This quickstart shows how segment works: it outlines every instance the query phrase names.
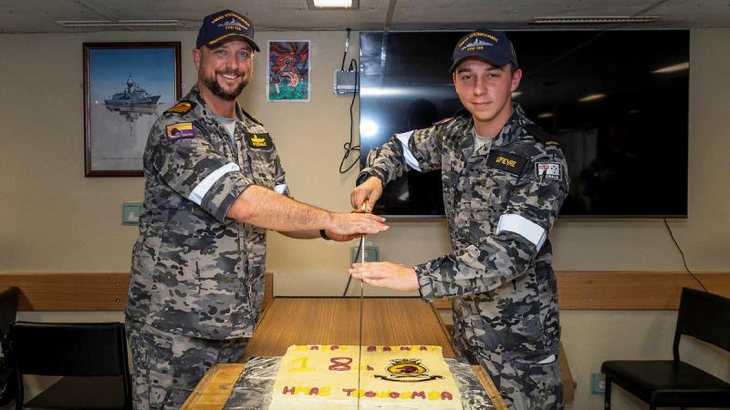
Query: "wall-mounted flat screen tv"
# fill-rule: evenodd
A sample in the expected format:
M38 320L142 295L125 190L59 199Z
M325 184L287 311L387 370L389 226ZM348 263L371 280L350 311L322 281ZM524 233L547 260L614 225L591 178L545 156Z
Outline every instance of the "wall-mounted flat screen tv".
M528 117L557 139L566 155L571 181L569 197L565 200L560 216L583 218L612 217L687 217L688 147L689 30L625 30L593 31L572 30L568 31L512 31L507 33L514 45L523 75L521 84L512 100L522 105ZM360 117L361 167L369 150L384 143L395 133L429 126L435 122L452 116L461 106L448 71L454 44L467 32L363 32L360 36ZM438 217L444 215L439 172L421 174L412 170L387 186L374 212L392 217Z

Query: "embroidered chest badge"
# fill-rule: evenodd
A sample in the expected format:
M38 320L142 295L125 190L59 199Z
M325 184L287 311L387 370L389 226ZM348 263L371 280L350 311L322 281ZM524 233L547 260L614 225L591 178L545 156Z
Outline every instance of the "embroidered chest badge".
M167 141L170 142L182 139L194 138L195 135L193 125L191 122L184 122L168 125L167 124L166 128Z
M525 158L520 156L498 151L492 150L489 154L487 161L487 166L493 168L499 169L516 175L521 175L521 174L526 162Z
M272 147L272 142L270 137L268 133L246 133L245 135L248 142L249 147L253 149L266 149Z
M535 164L536 177L542 179L561 181L563 180L562 169L559 163L545 162L539 162Z

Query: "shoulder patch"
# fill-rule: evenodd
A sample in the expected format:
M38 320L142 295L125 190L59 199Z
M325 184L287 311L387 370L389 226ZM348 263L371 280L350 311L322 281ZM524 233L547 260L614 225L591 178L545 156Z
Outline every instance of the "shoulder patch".
M194 138L195 134L193 124L190 122L180 122L182 123L177 123L166 126L166 131L167 141L170 142L182 139Z
M550 180L563 181L563 175L562 168L560 164L555 162L535 162L535 172L536 176L539 180L546 179Z
M273 145L271 138L268 133L252 133L246 132L245 137L247 141L250 148L255 149L270 149Z
M164 112L167 113L174 113L183 114L188 112L197 105L195 104L197 103L185 101L181 101Z
M549 134L536 124L532 123L528 123L523 126L523 130L530 134L536 139L542 143L546 145L559 145L556 139Z
M516 175L521 175L527 161L524 157L494 150L491 150L488 156L487 163L488 167L499 169Z

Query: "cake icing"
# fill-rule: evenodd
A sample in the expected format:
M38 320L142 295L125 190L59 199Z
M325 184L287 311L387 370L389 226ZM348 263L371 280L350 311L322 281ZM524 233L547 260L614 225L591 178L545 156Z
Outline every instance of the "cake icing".
M360 408L462 409L461 398L456 383L443 358L440 346L411 345L397 346L362 346L362 364L358 364L358 346L342 345L294 345L289 347L282 359L273 389L272 402L269 409L357 409L359 396ZM360 369L360 387L358 390L358 369Z

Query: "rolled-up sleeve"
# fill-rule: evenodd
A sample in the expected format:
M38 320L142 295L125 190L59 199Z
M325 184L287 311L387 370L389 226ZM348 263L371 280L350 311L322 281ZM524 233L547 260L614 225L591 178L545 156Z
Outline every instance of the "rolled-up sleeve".
M429 300L440 297L485 293L513 280L526 272L544 244L567 194L568 186L565 162L561 154L541 158L561 168L561 179L545 178L532 171L536 166L535 160L528 164L527 171L509 193L505 192L501 194L509 198L503 213L494 217L498 220L493 230L485 220L483 228L486 234L478 243L472 243L463 248L415 267L420 285L420 291L424 299Z
M239 165L226 158L213 148L209 142L197 136L192 138L169 140L163 131L150 136L153 140L150 152L151 163L154 170L169 187L183 197L199 205L221 223L226 223L226 215L236 198L254 183L242 173ZM203 133L196 126L195 133Z
M440 139L445 128L444 126L436 126L428 128L415 130L393 135L383 146L373 148L368 155L366 168L362 170L358 178L358 183L364 182L366 176L375 176L382 180L384 185L401 175L409 168L422 172L440 169L441 163L441 150Z

